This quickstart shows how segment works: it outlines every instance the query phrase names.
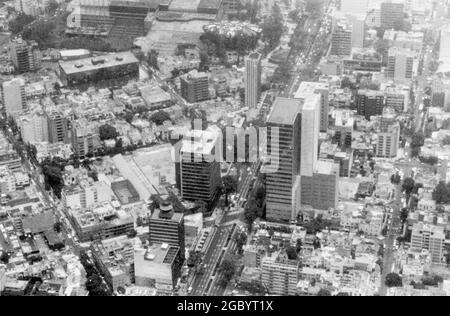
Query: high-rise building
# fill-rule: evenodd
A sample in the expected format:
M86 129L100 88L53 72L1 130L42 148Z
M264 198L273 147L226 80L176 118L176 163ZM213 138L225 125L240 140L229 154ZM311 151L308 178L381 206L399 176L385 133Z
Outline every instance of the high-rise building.
M294 296L297 292L297 285L299 280L298 276L299 264L297 260L289 260L285 253L276 253L262 259L262 284L267 288L270 295L288 296Z
M60 112L53 112L49 113L46 113L47 117L48 134L49 142L54 143L60 142L67 143L69 142L68 131L68 122L66 118L62 116Z
M389 49L388 58L388 66L386 72L386 77L398 81L408 81L413 78L414 70L413 72L414 64L414 53L407 49L401 49L394 47Z
M319 210L327 210L336 208L338 200L338 188L340 171L339 168L339 164L333 162L323 161L318 161L313 172L312 176L301 176L301 192L300 196L301 204L310 206L314 209Z
M204 101L210 99L209 88L209 81L207 73L202 73L195 71L191 71L191 72L180 77L180 88L182 97L189 103L194 103Z
M199 130L191 130L183 139L180 151L180 162L179 166L181 195L184 199L192 201L204 201L208 203L212 201L216 196L221 179L220 170L220 158L222 154L222 145L220 141L220 133L211 128L205 131Z
M371 116L382 115L384 107L384 93L380 91L368 90L358 90L358 95L357 93L356 100L357 114L364 116L369 121Z
M38 113L32 113L32 114L20 116L17 123L20 129L22 139L25 143L48 142L48 131L47 120L44 114Z
M89 125L88 121L83 119L82 120L74 121L72 122L71 137L72 146L76 155L82 159L86 157L86 155L91 154L98 148L99 144L99 137L98 133L93 126Z
M166 243L172 246L180 247L180 255L184 260L185 254L185 244L184 221L184 215L181 213L175 213L171 203L165 201L160 204L160 208L154 211L150 218L149 225L149 239L150 243Z
M296 197L294 186L298 180L300 170L301 140L301 119L302 101L297 99L277 98L274 103L272 110L267 121L268 129L267 148L270 165L266 171L266 194L267 212L266 216L268 220L279 221L289 221L297 216L294 208Z
M360 14L356 15L353 15L348 18L350 19L352 26L352 48L364 48L364 44L366 28L366 14Z
M320 111L320 132L327 132L329 121L329 84L320 82L302 82L299 87L294 97L303 101L309 96L313 94L317 94L321 96Z
M381 13L381 27L384 29L391 29L395 28L403 22L404 18L404 3L395 2L391 1L381 3L381 9L380 7Z
M393 158L397 157L397 152L399 147L400 139L400 124L396 121L394 116L384 114L380 119L380 125L379 129L377 133L377 137L376 156L386 158Z
M441 263L442 261L444 248L445 236L444 228L442 227L429 224L425 224L420 222L413 225L412 233L411 238L411 250L416 251L420 251L424 249L429 251L433 263Z
M439 60L442 62L446 63L450 62L450 30L449 25L443 26L440 32L440 43Z
M10 46L10 51L11 59L13 63L16 72L21 73L38 70L40 68L41 54L38 48L38 44L33 41L27 42L21 39L22 38L18 38L11 41Z
M267 167L266 195L267 209L267 218L276 221L285 221L296 220L300 205L300 175L312 176L318 156L318 144L320 124L320 106L321 96L317 94L311 94L303 99L297 99L277 98L268 119L268 157L271 165Z
M352 50L352 29L350 24L339 21L334 25L332 33L331 48L330 55L337 56L351 56Z
M16 115L20 114L24 111L26 107L25 84L23 80L19 78L15 78L10 81L4 82L2 86L2 99L5 113L9 115Z
M368 12L369 8L369 0L340 0L340 12L347 14L365 14Z
M245 58L245 103L246 107L251 108L256 108L258 104L260 98L261 90L261 53L254 52Z

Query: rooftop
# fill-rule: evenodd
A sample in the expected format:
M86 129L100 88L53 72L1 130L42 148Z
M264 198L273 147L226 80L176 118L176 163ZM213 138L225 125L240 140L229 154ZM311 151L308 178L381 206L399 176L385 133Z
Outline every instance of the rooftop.
M267 121L270 124L293 125L295 121L296 117L301 111L303 106L301 101L297 99L292 99L279 97L275 101L272 109Z
M310 94L318 93L321 90L329 90L329 85L328 83L318 82L302 82L299 87L295 95L296 100L297 99L302 99L306 96Z
M67 74L72 74L112 67L118 66L120 65L135 64L139 62L134 55L130 52L124 52L120 53L117 53L93 57L70 61L60 61L59 64L62 70Z

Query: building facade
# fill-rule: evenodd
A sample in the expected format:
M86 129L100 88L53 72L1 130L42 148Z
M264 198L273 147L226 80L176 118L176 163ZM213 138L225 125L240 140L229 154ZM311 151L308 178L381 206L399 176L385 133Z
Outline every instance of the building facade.
M244 76L245 84L245 106L252 109L257 107L260 98L261 92L261 54L257 53L253 53L245 58L245 78Z

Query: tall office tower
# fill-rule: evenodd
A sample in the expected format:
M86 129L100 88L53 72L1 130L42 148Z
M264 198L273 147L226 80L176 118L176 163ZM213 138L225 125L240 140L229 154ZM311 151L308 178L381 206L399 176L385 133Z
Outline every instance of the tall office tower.
M220 163L222 155L222 146L220 138L220 134L212 129L204 130L192 130L184 137L180 151L180 162L179 167L180 177L181 195L185 200L194 201L204 201L208 203L215 199L221 179L220 168Z
M365 33L366 27L366 14L360 14L356 15L353 15L349 18L351 22L352 26L352 48L364 48Z
M390 1L381 3L381 27L384 29L391 29L395 28L403 22L404 18L404 4Z
M413 77L414 57L414 53L407 49L401 49L393 47L389 49L388 62L388 66L386 72L386 77L398 81L410 81Z
M441 29L440 36L440 49L439 60L442 62L446 63L450 62L450 25L447 25Z
M28 43L20 38L18 38L11 41L10 46L10 51L11 59L14 65L15 71L19 73L23 73L31 71L37 71L40 67L40 63L41 55L36 42L32 41L28 42Z
M357 93L356 100L357 114L364 116L369 121L371 116L382 115L384 107L384 92L380 91L368 90L358 90L358 95Z
M428 250L430 254L433 263L441 263L443 258L444 245L445 239L445 235L444 228L442 227L429 224L425 224L421 222L417 222L413 226L411 238L411 250L415 251Z
M399 147L400 139L400 124L395 119L394 115L388 115L384 114L380 120L380 125L379 129L377 133L377 142L376 153L377 157L389 158L393 158L397 157L397 152Z
M69 142L68 131L68 122L66 118L62 116L60 112L53 112L49 113L46 113L47 117L48 134L49 142L54 143L60 142L67 143Z
M25 143L48 142L48 132L47 119L43 114L39 113L31 113L33 114L23 115L18 118L17 123L20 129L22 139Z
M330 55L337 56L351 56L352 48L352 30L351 26L347 23L339 21L336 24L333 29L332 35L332 39Z
M15 78L10 81L3 82L2 89L2 99L5 113L9 115L17 115L21 113L25 110L26 106L25 85L24 80L19 78Z
M296 295L297 291L299 263L297 260L289 260L285 253L276 253L262 259L262 273L261 277L263 285L267 288L270 295L289 295L291 296Z
M365 14L368 12L369 8L369 0L341 0L340 3L340 10L342 13L351 14Z
M184 219L184 215L181 213L175 213L172 204L165 201L160 204L160 208L154 211L150 218L149 225L149 239L150 243L165 243L171 246L179 247L181 257L185 259L185 242Z
M245 58L245 103L246 107L251 108L256 108L258 104L260 98L261 90L261 54L256 52L251 54Z
M309 96L313 94L317 94L321 96L320 113L320 132L327 132L328 127L329 123L329 84L325 83L317 82L302 82L299 87L296 93L294 98L299 99L303 101Z
M268 220L279 221L289 221L296 217L295 203L296 195L294 187L298 180L300 170L301 142L301 120L302 101L297 99L277 98L274 103L270 114L267 121L267 146L267 156L270 162L270 167L267 167L266 174L266 194L267 212L266 216Z
M303 176L312 176L315 169L318 158L318 150L320 123L320 117L321 95L317 94L313 94L304 99L301 114L301 152L300 175Z

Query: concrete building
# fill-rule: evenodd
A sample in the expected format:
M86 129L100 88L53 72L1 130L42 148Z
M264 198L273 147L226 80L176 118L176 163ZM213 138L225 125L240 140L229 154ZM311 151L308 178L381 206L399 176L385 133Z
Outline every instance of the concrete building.
M38 44L33 41L27 42L21 39L22 38L18 38L11 41L10 46L10 53L11 59L14 65L15 71L18 73L22 73L39 70L42 56L38 48Z
M369 8L369 0L340 0L340 7L339 11L346 14L365 14L368 12Z
M154 244L146 249L136 249L134 255L135 284L138 286L156 288L159 293L166 294L171 294L175 287L180 276L182 262L179 248L174 246L170 246L167 244Z
M352 30L351 25L345 22L339 21L334 25L332 34L331 45L330 55L337 56L350 56L352 52Z
M318 144L320 124L320 111L321 95L312 93L303 100L297 99L277 98L267 121L268 125L268 155L270 163L266 168L267 176L266 198L267 206L267 218L276 221L288 221L296 219L300 206L300 176L312 176L318 158Z
M134 231L134 221L132 217L124 211L115 209L110 203L107 203L87 209L78 208L74 209L66 208L65 210L71 222L77 236L80 242L87 242L95 240L101 240L129 234Z
M96 266L103 276L106 282L113 291L117 291L119 287L124 288L134 283L134 243L126 236L120 236L118 237L112 238L92 243L90 248L93 260Z
M25 83L23 79L15 78L10 81L3 82L2 89L2 98L4 109L7 115L11 115L16 116L22 113L26 108Z
M51 143L59 143L57 142L67 143L69 142L68 125L68 120L61 113L57 112L46 112L47 119L48 133L48 141Z
M162 202L159 209L156 209L151 216L149 222L149 240L151 244L156 243L166 243L172 246L177 246L180 250L180 256L183 260L185 257L185 239L184 216L182 213L175 213L171 204L167 202Z
M338 200L339 169L339 164L326 161L318 161L312 176L301 176L301 195L300 193L301 204L310 206L314 209L319 210L327 210L336 208Z
M289 221L296 218L296 211L293 205L295 205L296 195L294 187L296 183L300 172L301 138L301 118L302 102L297 99L277 98L274 103L270 114L267 121L268 133L268 156L270 163L266 171L266 189L267 219L275 221Z
M75 86L81 84L96 83L96 82L121 79L127 79L138 78L139 74L139 62L131 52L122 52L118 53L110 54L100 56L68 61L59 61L59 75L62 83L67 86Z
M26 143L47 142L49 138L48 135L48 131L47 120L44 114L38 113L32 113L32 114L20 116L17 120L17 124L20 129L22 140Z
M381 125L377 133L377 137L376 156L379 157L389 158L393 158L397 157L397 152L399 148L400 144L400 124L396 121L394 117L389 117L383 116L381 119Z
M297 293L297 284L299 280L298 276L299 264L296 260L289 260L286 254L278 253L262 259L262 283L268 290L270 295L287 296L287 295L292 296Z
M201 73L194 70L189 73L184 75L180 77L180 88L182 97L189 103L195 103L203 101L210 99L209 90L209 81L207 73Z
M416 55L420 54L424 44L424 33L420 32L407 32L391 30L386 30L384 34L384 39L389 41L391 47L396 47L401 49L405 49L413 51Z
M180 151L179 171L180 187L181 194L184 199L192 201L196 201L200 200L208 203L214 200L217 194L218 187L220 183L221 179L220 171L221 151L222 146L219 133L213 129L209 129L204 131L200 130L191 130L183 139Z
M440 43L439 60L442 62L446 63L450 63L450 29L447 25L441 29L440 34Z
M74 151L81 159L85 158L87 154L92 154L97 149L100 144L98 131L91 125L87 121L82 119L77 121L72 121L71 136L71 140Z
M397 81L409 81L413 78L414 72L414 53L410 50L393 47L394 48L389 49L388 58L388 66L386 72L386 78L393 79Z
M384 93L380 91L368 90L359 90L356 99L357 114L364 116L369 121L371 116L382 115L384 107Z
M62 199L63 203L66 208L84 208L82 209L90 208L94 206L99 203L110 202L112 199L112 194L111 189L107 183L100 181L83 180L80 184L70 185L66 185L62 192Z
M320 95L320 132L327 132L329 124L329 91L330 89L329 84L320 82L302 82L299 87L296 93L294 98L302 100L304 102L306 98L313 94L317 94Z
M415 223L412 230L411 241L411 250L416 251L420 251L424 249L430 251L431 258L433 263L441 263L443 258L444 245L445 239L445 233L443 227L436 226L428 224L419 223Z
M396 2L389 0L388 1L381 3L380 12L381 10L381 27L384 29L392 29L396 28L399 24L403 22L404 18L404 3Z
M256 52L251 54L245 58L245 74L244 78L245 82L245 103L246 107L251 108L256 108L258 104L260 98L261 92L261 58L261 54Z
M16 191L16 181L14 175L14 174L8 167L8 166L3 165L5 166L0 166L0 194L8 194L8 193Z

